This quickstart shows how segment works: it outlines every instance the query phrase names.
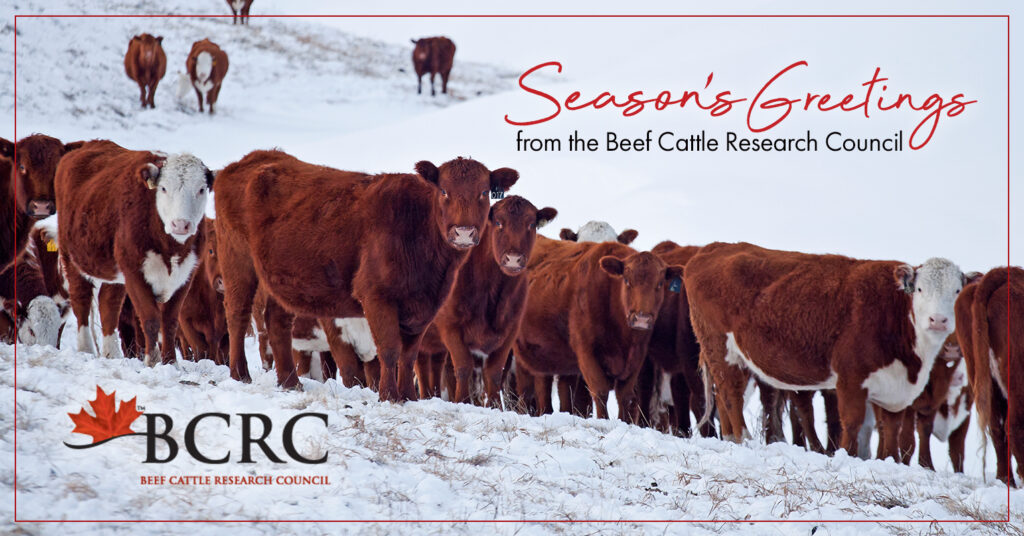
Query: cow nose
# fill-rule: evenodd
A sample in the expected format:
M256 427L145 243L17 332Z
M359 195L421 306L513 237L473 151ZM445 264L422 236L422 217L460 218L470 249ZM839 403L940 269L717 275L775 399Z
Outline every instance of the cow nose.
M505 268L516 271L521 270L524 266L524 255L513 253L505 253L502 258L502 264Z
M173 234L186 235L190 233L192 229L192 224L190 221L183 219L176 219L171 222L171 229Z
M632 329L645 330L651 329L654 318L652 314L639 312L632 312L629 317L629 325Z
M949 319L945 315L937 314L929 317L929 322L928 329L938 331L947 331L948 327Z
M41 218L49 216L55 213L55 204L53 201L37 200L31 200L28 205L28 211L30 216L38 218Z
M479 233L477 227L473 226L453 226L449 232L449 242L461 249L465 249L473 246L477 244L479 240Z

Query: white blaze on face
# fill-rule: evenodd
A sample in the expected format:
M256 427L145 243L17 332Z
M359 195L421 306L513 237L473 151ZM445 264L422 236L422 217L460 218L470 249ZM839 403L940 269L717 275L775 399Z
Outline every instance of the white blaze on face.
M177 241L183 243L196 232L198 224L204 216L209 194L206 175L208 171L204 164L197 158L189 154L169 155L158 175L156 191L156 207L159 216L164 225L165 232Z
M614 230L611 225L606 222L600 221L589 221L578 230L576 242L618 242L618 235Z
M963 286L963 275L958 266L946 259L934 258L928 260L916 270L913 285L912 303L914 324L917 337L915 348L916 353L927 362L933 359L938 353L948 335L955 330L955 320L954 305L957 297ZM931 319L945 319L944 330L928 329L933 324ZM930 373L930 367L922 372Z
M59 309L53 299L47 296L37 296L27 305L27 316L19 325L18 338L22 344L33 344L53 346L57 346L59 330L62 320Z

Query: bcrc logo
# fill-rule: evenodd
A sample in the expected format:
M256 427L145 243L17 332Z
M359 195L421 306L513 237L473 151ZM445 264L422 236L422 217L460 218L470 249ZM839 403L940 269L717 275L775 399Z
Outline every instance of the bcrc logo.
M116 392L106 393L97 385L96 399L88 402L93 414L86 412L85 405L77 414L67 413L75 426L72 432L91 436L94 440L91 444L77 445L64 443L68 448L81 449L96 447L116 438L130 436L145 436L147 440L147 454L144 463L166 463L175 459L179 452L178 444L170 435L174 423L169 415L158 413L143 413L137 405L135 398L116 404ZM252 457L252 446L256 445L274 463L287 463L265 442L272 432L273 424L269 416L258 413L238 413L241 420L241 457L238 463L255 463ZM195 434L198 424L205 419L223 420L227 427L231 427L231 414L211 412L195 416L187 424L184 435L184 446L187 453L198 462L209 464L224 464L230 461L231 451L218 458L214 458L200 450L196 442ZM327 462L327 453L316 459L306 458L299 453L294 444L294 429L300 420L306 418L315 418L328 425L327 414L307 412L295 415L287 421L282 432L282 442L286 455L294 461L305 464L321 464ZM131 427L138 417L145 415L146 426L144 432L135 432ZM168 447L167 457L161 458L157 456L157 440L163 441ZM262 433L253 438L253 420L259 421L262 426Z

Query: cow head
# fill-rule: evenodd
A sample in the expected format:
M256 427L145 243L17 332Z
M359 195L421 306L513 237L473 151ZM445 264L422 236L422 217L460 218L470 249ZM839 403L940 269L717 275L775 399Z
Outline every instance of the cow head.
M18 332L18 340L24 344L32 344L45 345L57 347L60 328L63 321L59 308L50 296L41 295L32 299L23 311L19 311Z
M491 171L475 160L460 157L444 164L439 168L426 160L416 163L416 170L421 176L435 187L435 195L439 209L436 213L435 219L439 229L448 244L455 249L466 250L479 243L481 229L485 223L490 209L489 192L494 191L506 192L518 179L518 172L509 168L503 168Z
M203 252L201 257L205 267L205 275L209 284L219 293L223 294L225 288L217 254L217 243L214 222L212 219L204 218L204 228L206 249Z
M523 272L527 266L536 238L537 230L556 217L557 211L553 208L547 207L539 210L527 200L519 196L510 196L494 204L490 210L488 232L490 237L492 253L497 264L505 275L515 276Z
M14 161L11 180L12 193L19 211L35 219L41 219L54 214L56 210L54 191L54 178L58 162L65 153L81 146L83 142L77 142L66 144L55 138L40 134L34 134L19 141L16 146L8 140L0 139L0 155Z
M637 230L629 229L617 235L611 225L603 221L591 221L587 222L577 233L568 228L563 228L559 235L561 239L576 242L618 242L628 246L634 241L638 234Z
M413 53L413 57L414 61L421 62L425 61L428 59L430 52L430 38L422 38L420 39L409 39L415 46Z
M682 277L684 267L677 265L668 265L657 256L649 252L642 252L633 254L623 259L612 256L605 256L600 259L601 268L610 275L622 280L620 285L621 299L627 316L626 321L629 328L637 330L648 330L652 329L664 299L664 287L666 282Z
M155 201L157 212L164 226L165 232L177 241L183 243L196 233L200 222L204 216L208 197L213 181L213 174L199 159L190 154L175 154L155 163L145 163L138 171L140 179L151 189L155 190Z
M919 334L924 334L935 343L945 340L955 329L954 303L967 279L957 265L946 259L932 258L916 268L906 264L896 266L894 273L898 288L911 296L913 319Z

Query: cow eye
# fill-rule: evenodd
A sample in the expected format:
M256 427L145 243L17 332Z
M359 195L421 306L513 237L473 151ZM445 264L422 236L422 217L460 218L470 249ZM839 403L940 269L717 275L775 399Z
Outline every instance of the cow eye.
M19 164L19 169L20 173L24 174L26 173L26 169L23 164Z
M919 287L916 288L917 292L922 292L922 289Z
M165 187L161 187L160 190L161 192L166 193L167 193L167 191Z
M495 223L498 229L502 229L504 225L503 224L503 223L499 221Z
M214 250L211 248L210 250L209 248L209 252L212 256L214 254Z
M481 198L486 198L489 192L489 190L485 190L481 192Z
M531 222L529 226L529 229L533 230L534 228L535 230L537 225L536 222Z
M206 189L207 188L203 187L199 190L198 195L202 195L206 193Z
M441 189L441 194L444 198L448 198L448 193L445 189Z

